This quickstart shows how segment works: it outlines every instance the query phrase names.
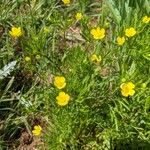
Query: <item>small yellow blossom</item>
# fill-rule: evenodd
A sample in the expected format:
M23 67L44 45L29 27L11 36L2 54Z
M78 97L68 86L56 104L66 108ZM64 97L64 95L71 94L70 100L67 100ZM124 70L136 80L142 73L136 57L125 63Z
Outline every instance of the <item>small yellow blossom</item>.
M10 32L9 30L10 35L15 38L17 38L21 36L22 34L21 28L20 27L16 28L18 27L12 27Z
M110 25L110 22L105 22L105 26L107 29Z
M42 57L40 55L36 55L36 59L40 59Z
M56 76L54 79L54 85L59 89L63 89L66 85L66 79L62 76Z
M57 102L58 105L63 106L67 105L70 99L70 96L64 92L59 92L59 94L56 98Z
M117 41L118 45L123 45L125 41L125 37L117 37Z
M41 126L39 125L34 126L34 129L32 131L33 135L35 136L39 136L41 134L42 130Z
M105 29L103 28L100 29L99 27L96 28L91 30L90 32L94 39L103 39L105 36Z
M91 56L91 61L95 63L100 63L101 61L101 56L96 56L98 55L94 54L92 55Z
M135 93L135 89L134 91L135 86L132 82L128 82L126 83L122 83L121 86L120 85L122 95L126 97L131 96L133 96Z
M70 4L70 0L62 0L62 1L65 5Z
M142 22L145 23L149 23L150 21L150 17L146 16L145 15L142 19Z
M45 33L49 33L50 31L51 30L47 27L44 27L44 31Z
M83 16L81 15L83 14L78 12L75 16L76 20L81 20Z
M26 63L27 62L31 61L31 58L27 56L25 58Z
M146 83L142 83L141 87L144 89L148 86L147 85Z
M132 27L129 28L125 30L125 34L127 37L131 37L135 35L136 34L136 30Z

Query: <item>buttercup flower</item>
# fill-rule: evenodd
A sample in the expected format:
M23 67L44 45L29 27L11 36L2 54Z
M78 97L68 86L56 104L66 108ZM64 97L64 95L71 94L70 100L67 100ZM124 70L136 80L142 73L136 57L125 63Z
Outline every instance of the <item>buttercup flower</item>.
M135 89L134 91L135 86L132 82L128 82L126 83L122 83L120 87L121 88L121 92L124 97L133 96L135 93Z
M62 0L62 1L65 5L70 4L70 0Z
M75 16L76 20L81 20L83 16L81 15L83 14L78 12Z
M30 57L26 56L25 59L26 62L28 62L32 59Z
M63 89L66 85L66 81L64 77L62 76L56 76L54 79L54 85L59 89Z
M41 126L39 125L34 126L34 129L32 131L33 135L35 136L39 136L41 134L42 130Z
M97 63L101 62L101 56L96 56L98 55L94 54L90 56L92 57L90 58L92 62Z
M59 94L56 98L57 102L58 105L63 106L67 105L70 99L70 96L64 92L59 92Z
M150 17L146 16L145 15L142 19L142 22L145 23L149 23L150 21Z
M103 39L105 36L105 29L103 28L100 29L99 27L96 28L91 30L91 32L90 32L94 39Z
M18 27L12 27L10 32L9 30L10 35L15 38L17 38L21 36L22 34L21 28L20 27L16 28Z
M127 37L131 37L135 35L136 34L136 30L132 27L130 28L129 28L125 30L125 34Z
M125 37L117 37L117 41L118 45L123 45L125 41Z

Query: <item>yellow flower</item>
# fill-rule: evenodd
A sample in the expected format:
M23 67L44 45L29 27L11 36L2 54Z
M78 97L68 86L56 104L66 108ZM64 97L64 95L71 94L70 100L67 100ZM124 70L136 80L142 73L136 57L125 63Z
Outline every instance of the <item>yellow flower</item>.
M57 102L58 105L63 106L67 105L70 99L70 96L64 92L59 92L59 94L56 98Z
M39 136L41 134L42 130L41 126L39 125L34 126L34 129L32 131L33 135L35 136Z
M91 55L91 61L97 63L101 62L101 56L96 56L98 55L95 54Z
M146 83L142 83L141 87L144 89L148 86L147 85Z
M127 37L131 37L135 35L136 34L136 30L132 27L129 28L125 30L125 34Z
M45 33L49 33L50 31L51 30L47 27L44 27L44 31Z
M76 20L81 20L83 16L81 15L83 14L78 12L75 16Z
M17 27L12 27L10 32L9 30L10 35L15 38L17 38L21 36L22 34L21 28L20 27L16 28Z
M56 76L54 79L54 85L59 89L63 89L66 85L66 81L64 77L62 76Z
M150 17L146 16L145 15L142 19L142 22L145 23L149 23L150 21Z
M133 96L135 93L135 89L134 91L135 86L132 82L128 82L126 83L122 83L121 86L120 85L122 95L126 97L131 96Z
M27 62L31 61L31 58L27 56L25 58L26 63Z
M100 29L99 27L96 28L91 30L90 32L94 39L103 39L105 36L105 29L103 28Z
M125 37L117 37L117 41L118 45L123 45L125 41Z
M36 59L40 59L42 57L40 55L36 55Z
M62 0L62 1L65 5L70 4L70 0Z

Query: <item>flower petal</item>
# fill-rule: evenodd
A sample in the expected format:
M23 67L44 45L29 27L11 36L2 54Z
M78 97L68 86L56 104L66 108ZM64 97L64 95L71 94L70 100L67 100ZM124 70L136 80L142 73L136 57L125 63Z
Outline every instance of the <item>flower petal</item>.
M132 89L136 88L135 87L135 86L132 82L128 82L127 85Z
M124 97L128 97L129 95L129 93L125 92L122 90L121 92Z
M129 95L132 96L135 94L135 90L130 90Z

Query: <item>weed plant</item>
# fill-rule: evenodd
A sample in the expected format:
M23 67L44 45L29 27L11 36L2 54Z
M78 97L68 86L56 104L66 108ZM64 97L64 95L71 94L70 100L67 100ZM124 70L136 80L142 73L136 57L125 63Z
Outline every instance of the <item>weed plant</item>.
M31 148L36 148L40 150L124 150L130 149L139 150L146 150L150 149L150 49L150 4L149 0L104 0L47 0L1 0L0 3L0 150L20 149L27 145L32 145L38 138L38 142ZM23 133L27 134L27 138L23 137Z

